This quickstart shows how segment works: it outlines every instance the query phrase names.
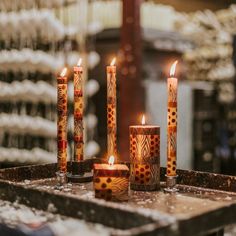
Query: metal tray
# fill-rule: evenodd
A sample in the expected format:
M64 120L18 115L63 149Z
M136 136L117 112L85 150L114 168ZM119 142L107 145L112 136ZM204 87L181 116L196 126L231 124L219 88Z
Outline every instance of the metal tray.
M236 222L236 177L213 174L201 172L178 170L179 180L179 192L175 194L166 194L162 191L152 192L130 191L130 198L128 202L118 203L95 199L92 187L92 183L76 184L64 186L64 188L60 190L55 189L56 179L55 181L56 164L49 164L45 165L39 165L4 169L0 170L0 198L4 200L15 201L38 209L47 210L52 208L59 214L81 219L91 222L100 223L106 226L114 228L113 235L197 235L217 230L229 224ZM83 163L82 168L87 171L91 170L92 166L96 159L89 159ZM165 168L161 168L161 178L164 182Z

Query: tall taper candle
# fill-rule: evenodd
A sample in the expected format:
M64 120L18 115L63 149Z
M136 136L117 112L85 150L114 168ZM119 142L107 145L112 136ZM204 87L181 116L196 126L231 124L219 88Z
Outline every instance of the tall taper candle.
M167 124L168 128L167 129L167 176L176 176L176 165L177 157L176 159L177 153L177 95L178 79L174 77L176 65L177 65L177 61L175 61L171 67L170 72L170 78L167 79L168 97L168 107Z
M111 63L110 66L107 66L107 148L108 156L116 155L117 153L117 143L116 139L117 131L117 125L116 108L116 104L117 100L116 95L116 68L115 63L116 59L114 58Z
M67 68L64 68L60 75L58 76L57 81L58 85L57 89L57 100L58 98L57 105L57 111L58 115L57 126L57 137L58 151L57 155L58 165L58 170L65 173L67 170L67 114L67 89L68 91L67 84L67 75L66 77Z
M83 113L84 109L83 90L83 68L81 65L82 60L80 58L77 65L77 66L74 67L74 161L79 161L83 160L83 148L84 144L83 133Z

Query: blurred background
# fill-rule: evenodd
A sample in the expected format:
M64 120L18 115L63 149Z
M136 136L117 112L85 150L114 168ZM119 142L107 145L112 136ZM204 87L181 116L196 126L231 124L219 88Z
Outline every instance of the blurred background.
M65 66L69 68L70 85L69 94L70 108L68 137L70 141L69 158L73 155L72 135L73 131L73 67L82 56L84 66L86 111L85 126L86 147L85 157L102 156L106 153L106 79L105 68L114 56L117 56L118 86L118 134L120 159L128 161L129 156L128 125L140 123L140 114L145 113L149 124L161 125L161 164L165 167L166 153L166 120L167 112L166 81L171 63L175 60L179 60L177 75L179 82L178 105L178 168L200 170L228 174L236 174L236 104L235 89L236 41L236 7L233 0L194 0L190 2L186 0L127 1L113 0L108 1L94 0L0 0L0 164L0 168L28 164L37 164L55 162L57 149L56 138L56 93L56 75Z

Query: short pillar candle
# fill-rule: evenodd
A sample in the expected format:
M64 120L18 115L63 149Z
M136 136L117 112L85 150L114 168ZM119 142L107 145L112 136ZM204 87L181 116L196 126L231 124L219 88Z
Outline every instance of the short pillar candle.
M130 166L131 170L130 183L130 188L133 190L149 191L158 190L160 187L160 127L158 126L145 125L145 119L143 116L142 125L130 126Z
M65 67L59 76L58 75L57 82L57 111L58 116L57 119L57 141L58 149L57 156L58 166L58 170L65 173L67 170L67 114L67 90L68 92L67 83L67 78L66 74L67 70Z
M94 164L94 183L95 197L98 198L104 199L109 201L127 201L128 199L129 176L129 169L126 165L122 164L114 164L114 156L111 156L109 160L109 164Z

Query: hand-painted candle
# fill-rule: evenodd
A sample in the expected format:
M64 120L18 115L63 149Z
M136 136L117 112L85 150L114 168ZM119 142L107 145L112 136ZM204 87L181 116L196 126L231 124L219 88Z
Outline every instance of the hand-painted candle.
M58 75L57 81L58 85L57 96L58 101L57 102L57 111L58 115L57 126L57 135L58 151L57 155L58 165L58 170L64 172L68 171L67 170L67 79L66 74L67 70L65 67L59 76Z
M117 129L116 104L117 100L116 95L116 70L115 61L116 59L114 58L111 63L110 66L107 66L107 148L108 156L115 155L117 154L117 140L116 142Z
M122 164L114 164L114 156L110 156L108 164L94 164L94 181L95 197L97 198L101 198L107 200L120 201L124 201L128 200L128 196L129 176L129 169L126 165Z
M130 186L133 191L134 190L150 191L159 189L160 185L160 127L158 126L145 125L145 116L143 116L142 125L130 126L129 131L130 129L130 169L131 167Z
M170 78L167 79L168 97L168 105L167 124L168 128L167 129L167 176L176 176L176 169L177 139L177 93L178 79L174 77L176 65L177 65L177 61L175 61L171 67L170 72Z
M83 133L83 111L84 107L83 92L83 68L81 65L82 60L80 58L77 66L74 67L74 161L79 161L83 160L83 148L84 144Z

